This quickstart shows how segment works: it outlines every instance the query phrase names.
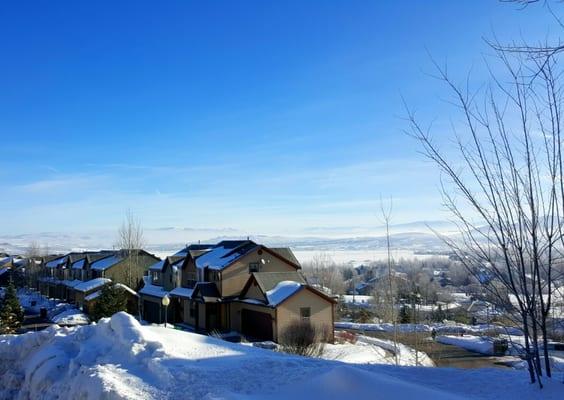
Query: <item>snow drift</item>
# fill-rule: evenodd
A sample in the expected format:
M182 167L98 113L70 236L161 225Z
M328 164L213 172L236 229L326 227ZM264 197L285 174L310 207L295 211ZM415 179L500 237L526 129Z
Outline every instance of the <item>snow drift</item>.
M97 324L71 328L51 327L42 332L0 336L0 399L278 399L397 398L438 399L475 398L490 399L509 398L554 399L561 398L564 386L557 382L541 392L526 381L526 373L522 371L485 370L461 372L454 369L443 369L423 367L401 367L377 365L352 365L334 361L293 356L253 347L225 342L215 338L154 326L142 326L127 313L118 313L110 319L103 319Z

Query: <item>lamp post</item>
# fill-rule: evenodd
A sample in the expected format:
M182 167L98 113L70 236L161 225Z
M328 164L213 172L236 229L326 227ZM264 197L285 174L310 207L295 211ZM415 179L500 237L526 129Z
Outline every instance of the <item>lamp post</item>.
M165 308L165 329L167 326L167 310L168 306L170 303L170 299L167 294L162 298L161 302L162 304Z

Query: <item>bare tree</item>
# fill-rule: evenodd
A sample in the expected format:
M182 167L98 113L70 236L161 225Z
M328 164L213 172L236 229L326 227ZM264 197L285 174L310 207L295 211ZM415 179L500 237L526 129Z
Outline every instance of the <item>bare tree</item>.
M138 285L134 279L133 274L133 269L137 267L138 263L139 251L144 245L144 236L143 229L139 220L137 220L129 209L126 214L125 219L118 231L118 238L115 246L120 249L125 257L127 257L126 274L126 278L127 286L134 288Z
M32 241L28 246L25 252L25 257L30 258L39 257L43 255L43 250L40 245L36 241Z
M389 306L389 310L394 329L393 330L394 356L395 364L399 365L397 344L398 340L398 334L397 319L395 311L396 301L396 296L394 295L397 291L394 288L393 269L392 267L393 261L391 253L390 226L393 204L391 198L387 207L385 207L382 198L380 204L381 217L384 223L386 232L387 265L387 297L386 302Z
M507 306L507 297L512 299L525 336L525 353L531 381L542 385L541 359L544 358L544 369L548 377L551 373L547 347L547 319L550 313L554 279L552 267L562 259L564 219L564 193L561 127L562 106L560 72L555 54L531 57L519 53L509 52L497 46L495 50L505 74L491 72L491 85L482 90L472 92L467 81L465 89L457 86L450 77L446 68L437 65L438 76L453 94L455 103L463 119L462 129L453 128L458 159L454 160L447 156L433 139L429 129L423 128L412 111L408 109L409 133L421 143L424 154L438 166L444 179L441 183L445 205L455 218L459 228L461 240L443 237L467 268L485 284L485 289L501 304ZM541 340L545 348L541 357Z

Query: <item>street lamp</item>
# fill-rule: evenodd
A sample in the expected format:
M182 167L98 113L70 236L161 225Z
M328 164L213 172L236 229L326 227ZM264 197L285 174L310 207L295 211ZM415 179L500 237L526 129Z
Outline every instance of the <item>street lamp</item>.
M161 302L162 304L165 308L165 329L167 326L167 309L170 303L170 298L166 295L162 298Z

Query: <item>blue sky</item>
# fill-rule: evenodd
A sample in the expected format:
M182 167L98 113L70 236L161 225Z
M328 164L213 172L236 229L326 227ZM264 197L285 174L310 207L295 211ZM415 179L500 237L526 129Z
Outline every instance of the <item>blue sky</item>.
M520 12L516 7L493 1L299 1L133 2L16 2L0 5L0 147L0 182L4 195L0 197L0 234L54 231L86 231L117 228L128 208L150 229L173 226L200 229L232 229L251 234L295 235L332 233L353 234L380 225L379 196L394 197L394 222L443 219L436 169L417 153L417 144L401 132L404 127L401 95L427 120L435 120L439 130L453 109L441 99L441 85L427 74L432 71L429 55L446 62L455 76L463 79L470 70L477 84L486 80L480 61L488 50L482 39L496 32L501 39L523 36L539 38L550 32L552 21L541 5Z

